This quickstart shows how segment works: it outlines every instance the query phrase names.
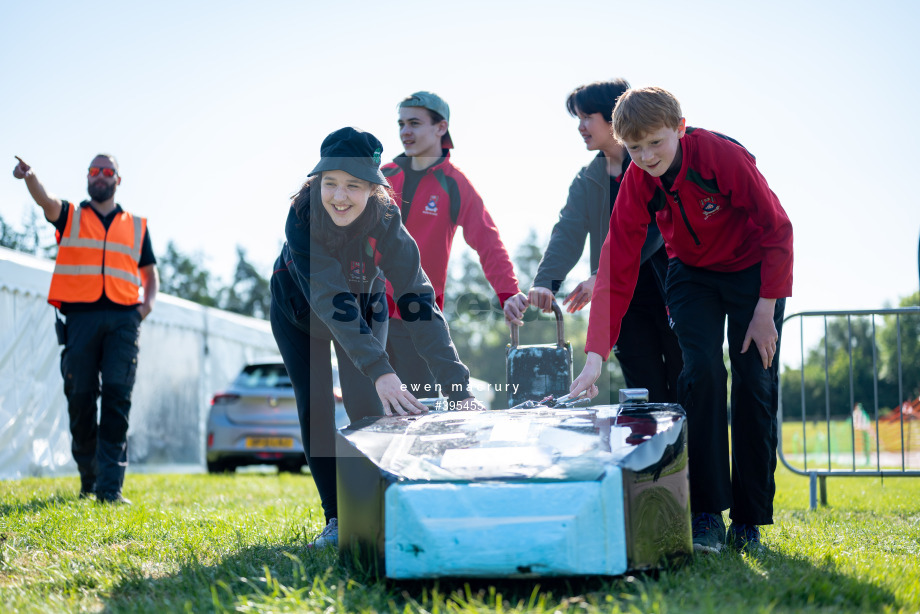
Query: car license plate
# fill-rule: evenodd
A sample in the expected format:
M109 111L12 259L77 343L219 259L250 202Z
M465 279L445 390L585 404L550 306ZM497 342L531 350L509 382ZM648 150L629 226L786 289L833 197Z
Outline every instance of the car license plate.
M246 448L257 448L261 449L268 448L293 448L293 438L287 437L246 437Z

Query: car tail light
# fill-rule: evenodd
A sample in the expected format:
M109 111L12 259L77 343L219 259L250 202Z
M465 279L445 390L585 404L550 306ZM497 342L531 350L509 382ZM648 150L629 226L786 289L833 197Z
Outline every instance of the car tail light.
M214 439L214 433L213 432L209 433L208 432L207 441L207 445L208 449L213 447Z
M216 405L228 403L238 400L240 397L240 395L227 393L217 393L212 397L211 402L211 406Z
M343 400L342 391L340 387L335 387L334 386L333 391L335 402L341 403Z
M283 453L271 452L260 452L253 455L261 460L277 460L283 457Z

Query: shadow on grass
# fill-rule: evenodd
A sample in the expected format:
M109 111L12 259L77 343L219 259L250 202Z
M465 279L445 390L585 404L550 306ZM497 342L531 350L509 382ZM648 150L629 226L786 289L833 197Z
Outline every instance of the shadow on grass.
M62 490L51 494L39 496L34 496L27 501L14 503L4 503L0 504L0 516L6 517L40 512L50 508L58 507L64 504L77 502L80 501L76 492L71 492L66 490Z
M334 551L315 551L304 545L255 545L230 554L211 566L191 560L174 573L159 575L155 568L135 570L135 574L113 588L105 604L105 612L232 611L241 604L256 605L272 611L280 609L355 611L478 610L560 610L564 612L619 609L645 611L666 609L672 611L758 611L823 608L845 611L873 611L901 607L890 590L839 572L830 558L817 564L811 560L769 551L754 558L732 553L698 558L683 567L620 577L453 579L406 581L380 580L339 562Z
M890 589L843 574L829 558L819 564L809 559L768 551L756 557L743 556L732 552L710 557L698 557L681 567L635 573L613 578L599 577L513 579L448 579L392 583L394 588L399 587L402 602L430 609L433 603L420 600L423 595L430 595L434 586L440 593L449 595L459 608L499 610L496 595L501 595L505 609L517 607L523 611L544 609L581 612L591 605L604 612L616 608L626 611L720 611L725 612L817 609L830 608L841 611L881 611L887 606L896 609L901 607Z
M105 601L105 612L179 612L186 611L203 612L224 609L232 610L236 602L243 598L260 602L275 590L266 581L266 567L269 577L284 587L312 586L316 578L327 579L332 585L342 574L334 551L315 551L303 545L290 544L249 546L224 557L218 562L210 565L199 563L193 552L176 573L161 573L154 564L134 571L120 583L112 587L110 595Z

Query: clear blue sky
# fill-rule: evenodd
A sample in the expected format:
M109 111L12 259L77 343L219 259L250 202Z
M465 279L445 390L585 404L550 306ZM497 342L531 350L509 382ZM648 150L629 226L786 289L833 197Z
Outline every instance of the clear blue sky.
M872 308L916 290L920 204L913 178L918 176L919 2L845 2L542 2L166 2L151 3L5 2L0 20L2 79L0 149L0 216L19 225L31 201L23 184L11 176L15 153L30 162L50 192L71 200L85 199L85 169L95 152L112 152L119 158L124 179L117 199L132 211L149 217L155 251L162 254L169 239L186 252L201 252L216 274L226 279L234 264L237 244L267 273L281 243L288 200L317 160L322 137L345 124L374 132L384 143L384 159L400 153L396 124L398 100L417 89L436 90L451 104L454 159L481 192L512 252L532 227L546 239L575 172L591 159L563 105L569 90L588 81L623 76L634 85L661 85L679 97L689 124L726 132L747 146L791 217L795 231L795 286L786 313L810 309Z

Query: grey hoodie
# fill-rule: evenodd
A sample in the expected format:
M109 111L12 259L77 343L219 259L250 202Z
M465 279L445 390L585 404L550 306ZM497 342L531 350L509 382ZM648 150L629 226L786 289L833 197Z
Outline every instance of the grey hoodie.
M598 271L601 249L609 229L610 219L610 182L604 154L600 152L591 163L581 169L571 184L566 204L559 214L559 220L553 228L549 244L538 268L533 285L550 289L555 294L569 273L579 261L583 252L586 236L590 236L590 262L592 275ZM650 257L663 247L664 243L656 224L649 226L648 235L642 249L641 262L645 263ZM657 270L666 259L655 259L656 273L663 282L666 271ZM632 160L627 156L623 164L623 173Z

